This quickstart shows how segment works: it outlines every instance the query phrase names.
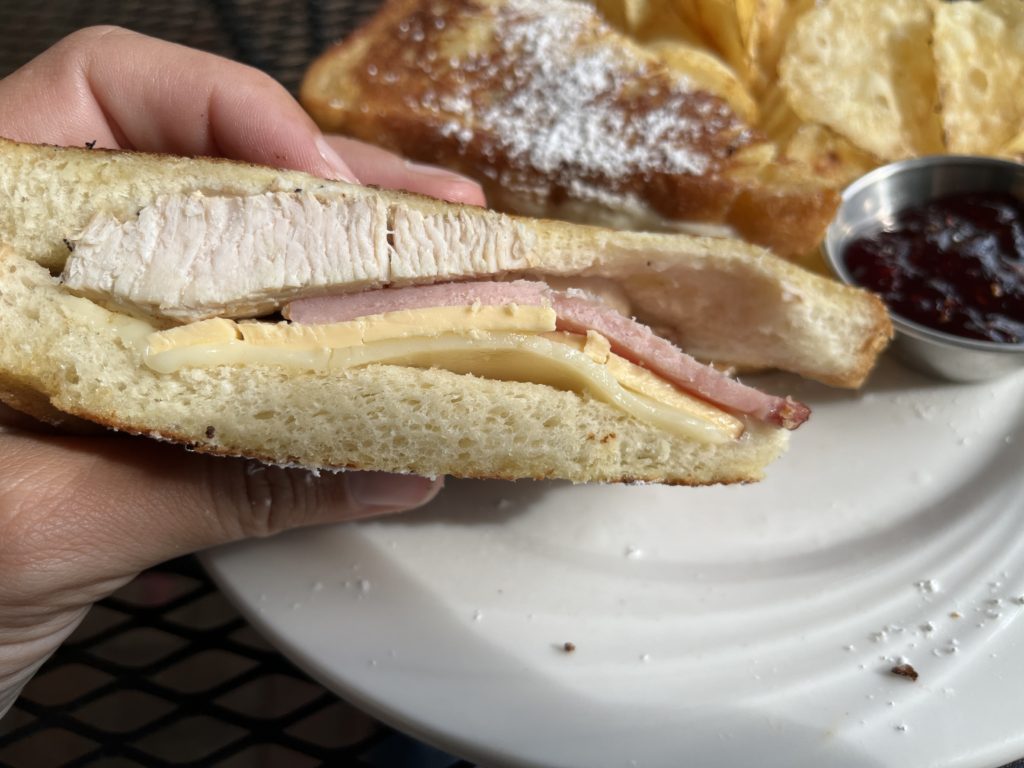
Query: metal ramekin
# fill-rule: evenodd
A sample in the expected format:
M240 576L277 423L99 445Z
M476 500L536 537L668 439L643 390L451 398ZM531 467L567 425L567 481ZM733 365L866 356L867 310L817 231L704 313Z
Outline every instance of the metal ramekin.
M901 210L948 194L980 192L1007 192L1024 201L1024 165L998 159L964 156L931 156L900 161L878 168L857 180L844 190L837 214L827 231L823 247L825 257L834 273L847 284L855 285L841 258L844 248L855 238L880 230ZM991 379L1024 369L1024 343L1009 344L968 339L929 328L891 313L896 335L892 349L918 370L952 381L965 382Z

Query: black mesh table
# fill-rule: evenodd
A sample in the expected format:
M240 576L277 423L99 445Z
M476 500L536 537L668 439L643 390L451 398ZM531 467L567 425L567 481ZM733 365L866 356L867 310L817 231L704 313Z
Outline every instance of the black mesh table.
M469 764L392 731L323 689L267 645L223 598L193 558L184 558L151 570L96 607L66 643L29 684L13 710L0 723L0 765L31 768L92 765L117 766L357 766L365 768L471 768Z
M84 26L100 24L113 24L236 59L264 70L294 92L309 61L328 44L344 36L373 11L380 0L54 0L32 3L3 0L0 4L0 76L6 75L67 34Z

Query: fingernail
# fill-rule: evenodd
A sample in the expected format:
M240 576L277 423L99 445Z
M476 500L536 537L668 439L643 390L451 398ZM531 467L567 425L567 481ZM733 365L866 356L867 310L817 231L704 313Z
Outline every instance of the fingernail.
M469 179L455 172L433 165L417 163L405 159L404 163L407 170L411 173L424 176L449 178L455 180L461 180L470 181Z
M480 185L472 179L459 173L435 166L404 160L406 172L430 181L429 189L418 188L410 190L453 202L480 206L484 204L482 191ZM435 182L445 182L441 186Z
M316 145L320 155L331 171L330 178L353 183L359 183L358 179L338 153L332 148L323 135L319 135L316 140Z
M377 472L358 472L347 476L347 486L351 504L358 510L362 510L369 514L410 509L420 506L431 500L443 486L443 479L432 480L427 478L411 475L402 475Z

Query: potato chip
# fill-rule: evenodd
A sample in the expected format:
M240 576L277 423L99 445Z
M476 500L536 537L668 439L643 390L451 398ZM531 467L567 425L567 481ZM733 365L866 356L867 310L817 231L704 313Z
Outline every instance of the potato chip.
M610 24L620 30L627 33L633 32L627 20L626 11L624 0L590 0L601 16Z
M751 48L750 44L752 32L755 28L756 17L758 10L758 0L733 0L734 13L741 40L749 54Z
M1010 142L998 150L997 154L1002 157L1020 162L1024 162L1024 133L1020 133Z
M824 126L813 124L804 124L799 127L782 147L782 159L806 169L807 175L837 188L843 188L857 178L882 164L878 158L854 145L847 139Z
M738 21L735 0L670 0L670 3L680 17L697 33L701 43L723 59L745 83L747 77L749 66Z
M626 24L628 29L634 34L645 26L651 18L659 15L660 6L664 5L663 0L621 0Z
M724 99L743 120L749 124L756 124L758 120L758 106L733 71L716 57L691 45L674 41L663 40L652 43L647 46L665 65L688 78L698 86Z
M680 16L691 28L702 34L699 7L699 0L669 0L676 14ZM704 45L708 43L708 40L703 40Z
M887 160L942 151L941 127L937 113L937 90L930 41L932 22L931 5L923 0L835 0L809 11L798 20L787 43L780 64L781 81L796 113L806 122L826 125L867 151Z
M706 47L701 30L681 13L672 0L659 0L659 4L647 18L645 22L636 32L636 37L643 41L649 41L666 39L683 42L702 49Z
M750 68L748 86L758 96L777 83L779 61L785 44L797 19L813 7L815 0L735 0L737 17Z
M998 151L1016 137L1024 126L1024 3L1019 0L985 0L981 2L942 3L935 11L934 47L946 144L951 153L986 154Z
M757 58L761 42L762 31L758 17L758 0L733 0L735 17L741 45L743 49L745 66L744 79L749 87L760 88L765 82Z
M702 44L701 34L688 20L683 18L673 0L591 0L596 8L608 22L639 42L662 39L682 41L694 45Z
M760 120L758 127L769 139L781 146L788 142L798 129L805 124L795 112L789 102L786 92L778 83L774 83L766 89L760 100Z
M776 83L766 91L760 103L761 120L757 127L779 148L780 160L804 171L805 175L837 188L842 188L859 176L882 164L880 160L829 128L819 124L804 123L796 114L789 103L785 91Z
M736 11L735 0L696 0L698 7L698 15L701 27L710 42L720 54L734 69L742 77L746 78L750 63L747 57Z

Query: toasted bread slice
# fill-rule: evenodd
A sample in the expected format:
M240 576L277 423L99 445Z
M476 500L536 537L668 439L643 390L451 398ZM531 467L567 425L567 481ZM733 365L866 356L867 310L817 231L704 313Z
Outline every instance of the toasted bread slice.
M366 26L314 62L304 80L299 98L321 127L378 143L416 159L449 166L481 181L492 205L500 210L636 229L674 229L706 224L725 225L786 255L802 255L818 242L839 201L836 190L809 177L798 182L758 172L774 160L774 148L737 114L727 99L700 86L675 61L672 67L603 22L592 7L564 0L390 0ZM762 208L740 202L764 197L776 203Z
M218 160L176 158L136 153L35 146L0 140L0 242L51 270L62 270L72 239L99 214L126 220L162 196L199 192L210 195L254 195L269 191L305 190L326 200L374 200L385 209L385 225L394 235L396 222L420 240L418 259L403 263L400 275L391 265L381 281L429 282L499 275L535 278L598 277L619 284L637 316L696 357L753 368L780 368L837 386L860 386L893 333L885 308L875 296L800 269L765 250L730 239L670 234L622 232L561 222L514 217L478 208L314 178L305 174ZM380 253L361 253L366 262L379 261Z

